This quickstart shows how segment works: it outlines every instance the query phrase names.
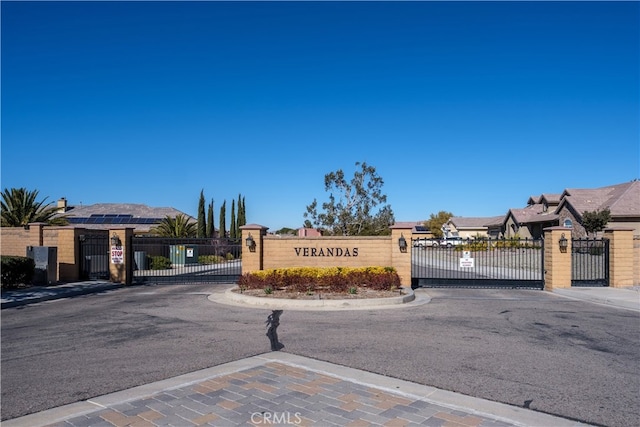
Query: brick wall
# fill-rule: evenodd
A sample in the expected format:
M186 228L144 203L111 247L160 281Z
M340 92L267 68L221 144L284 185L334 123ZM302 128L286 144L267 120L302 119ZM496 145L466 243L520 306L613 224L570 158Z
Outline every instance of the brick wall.
M20 227L0 227L0 255L21 256L26 256L26 246L42 246L43 242L42 233L43 225L39 224L31 224L28 229Z
M41 246L56 247L57 251L58 271L57 276L59 281L64 282L70 282L79 280L80 276L79 250L77 237L87 230L80 228L73 228L51 227L39 223L35 224L30 224L29 228L25 229L21 227L0 227L0 255L26 256L26 250L27 246Z
M377 237L305 237L307 238L266 236L263 241L264 249L264 269L290 267L348 267L385 266L392 266L389 236Z

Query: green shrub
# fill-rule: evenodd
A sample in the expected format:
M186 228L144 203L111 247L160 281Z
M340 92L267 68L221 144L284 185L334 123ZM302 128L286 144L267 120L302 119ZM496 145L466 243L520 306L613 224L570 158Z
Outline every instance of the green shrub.
M198 257L198 262L201 264L215 264L220 263L224 260L221 256L215 255L204 255Z
M227 261L230 261L235 259L234 255L232 253L228 252L225 257Z
M19 256L1 256L1 276L0 287L4 289L11 289L19 287L21 285L31 284L35 271L35 262L33 259Z
M162 256L151 256L150 259L151 260L150 265L150 269L153 270L158 270L169 269L173 266L169 258Z

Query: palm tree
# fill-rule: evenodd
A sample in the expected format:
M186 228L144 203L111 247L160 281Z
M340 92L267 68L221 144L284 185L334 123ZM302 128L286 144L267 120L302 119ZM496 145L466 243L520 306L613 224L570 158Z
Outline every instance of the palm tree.
M46 197L41 201L36 201L38 194L38 190L29 191L25 188L17 188L7 189L5 188L2 193L1 210L1 226L8 227L15 227L26 226L30 223L41 222L47 223L51 225L64 225L69 224L65 216L57 216L58 212L58 208L49 203L45 204Z
M198 224L185 215L183 214L179 214L175 217L167 216L155 227L151 231L161 237L178 237L182 238L187 237L196 237L198 229Z

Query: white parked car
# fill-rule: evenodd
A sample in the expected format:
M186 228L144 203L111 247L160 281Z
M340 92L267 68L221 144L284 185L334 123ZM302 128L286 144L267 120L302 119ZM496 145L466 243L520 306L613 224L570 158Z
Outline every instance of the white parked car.
M440 239L439 245L445 247L451 247L460 245L464 244L464 240L460 237L449 237L441 240Z
M439 241L435 239L431 239L423 238L422 239L418 239L414 241L413 246L422 248L429 247L435 247L439 246Z

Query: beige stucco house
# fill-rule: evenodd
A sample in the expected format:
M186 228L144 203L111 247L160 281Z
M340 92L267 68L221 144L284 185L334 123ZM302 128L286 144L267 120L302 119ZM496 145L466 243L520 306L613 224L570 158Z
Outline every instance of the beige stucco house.
M505 216L497 216L493 217L452 217L442 226L443 232L445 237L460 237L464 239L468 239L480 237L487 237L496 238L500 236L500 229Z

